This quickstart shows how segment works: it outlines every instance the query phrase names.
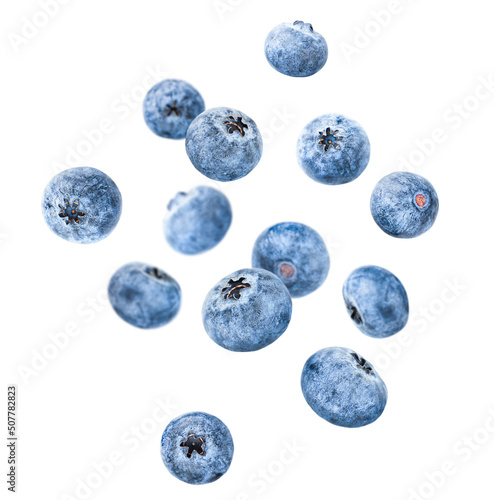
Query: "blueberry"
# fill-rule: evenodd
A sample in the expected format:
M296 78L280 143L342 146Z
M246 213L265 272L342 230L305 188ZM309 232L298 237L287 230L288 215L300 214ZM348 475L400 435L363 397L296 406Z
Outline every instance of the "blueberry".
M283 74L294 77L305 77L310 76L318 72L326 63L328 56L328 49L327 44L323 36L314 31L311 24L300 21L296 21L293 23L283 23L275 27L268 35L265 42L265 54L268 61L273 68Z
M375 221L382 230L389 235L399 238L411 238L419 236L429 230L435 222L438 213L439 203L437 193L429 181L417 174L406 172L395 172L384 177L378 182L372 193L370 206L372 215Z
M168 79L154 85L147 94L144 101L143 106L144 117L147 125L154 133L161 137L176 139L181 139L185 138L188 128L191 123L198 115L204 111L205 107L204 101L198 91L192 85L182 80L172 79Z
M269 270L278 276L289 290L291 297L302 297L312 292L321 286L328 274L330 262L328 251L322 238L315 230L301 223L287 222L277 224L263 231L255 243L252 256L252 266Z
M238 271L227 276L215 285L208 294L204 302L202 311L203 323L208 334L214 342L228 350L240 352L255 351L267 346L280 337L288 327L291 317L292 306L289 292L281 280L271 272L261 269L246 268Z
M171 474L182 481L194 485L207 484L215 481L225 474L229 468L232 461L234 450L234 445L232 437L228 428L221 420L214 416L203 412L192 412L180 416L171 421L164 431L161 440L161 455L163 462Z
M115 228L120 218L122 207L122 199L119 189L110 177L104 173L96 169L88 167L78 167L65 170L53 177L45 188L42 205L43 214L46 222L51 230L60 237L71 242L84 243L93 243L101 240L108 236Z
M177 282L162 270L143 263L134 262L123 266L116 271L110 281L108 288L108 294L110 302L116 313L125 321L134 326L145 329L160 327L168 323L175 317L179 310L181 301L181 291Z
M371 337L378 338L384 338L395 334L405 327L408 320L409 310L409 305L406 291L399 279L386 269L376 266L365 266L354 270L346 280L343 286L343 296L348 313L360 331Z
M168 213L163 224L163 229L168 243L177 251L189 255L201 253L212 248L222 240L230 226L232 218L231 206L226 196L218 190L207 186L199 186L186 193L180 192L168 203Z
M255 122L245 114L235 109L223 107L217 107L205 111L194 120L187 131L186 142L186 151L190 160L196 169L210 179L225 182L239 179L247 175L258 163L262 155L263 145L261 134Z
M302 374L301 383L304 396L308 404L319 416L335 425L352 428L364 426L373 422L383 413L387 400L387 389L383 381L370 363L348 348L336 347L321 349L311 356L305 364Z
M307 175L314 180L323 184L336 185L348 183L360 176L369 163L370 153L370 143L365 131L357 122L339 114L326 114L315 119L305 126L298 139L297 146L297 155L299 164Z

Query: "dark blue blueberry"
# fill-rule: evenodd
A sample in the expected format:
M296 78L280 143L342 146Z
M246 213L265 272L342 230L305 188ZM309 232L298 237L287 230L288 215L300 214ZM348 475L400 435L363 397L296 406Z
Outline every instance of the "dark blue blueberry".
M430 182L421 176L410 172L395 172L386 176L379 181L372 193L370 206L372 215L375 221L382 230L389 235L399 238L411 238L419 236L429 230L435 222L438 213L439 203L437 194Z
M364 334L376 338L384 338L395 334L405 327L408 320L409 310L409 305L406 291L399 279L392 273L378 266L365 266L354 270L346 280L343 286L343 296L347 310L355 324Z
M283 74L294 77L305 77L310 76L318 72L326 63L328 56L328 49L327 44L323 36L314 31L311 24L300 21L296 21L293 23L283 23L275 27L268 35L265 42L265 54L268 61L273 68Z
M134 262L123 266L115 272L110 281L108 289L109 300L116 313L125 321L134 326L145 329L160 327L168 323L175 317L179 310L181 301L181 291L177 282L162 270L142 263Z
M373 422L383 413L387 400L387 389L384 383L371 364L350 349L339 347L332 347L320 350L310 357L305 364L302 374L301 383L304 396L308 404L319 416L335 425L352 428L364 426Z
M281 280L271 272L261 269L246 268L238 271L227 276L215 285L208 294L204 302L202 311L203 323L207 333L217 344L226 349L239 352L256 351L269 345L281 336L288 327L291 317L292 306L289 292Z
M50 180L44 191L42 206L44 218L49 227L55 234L68 241L79 243L92 243L100 241L109 235L115 228L120 218L122 207L122 199L119 189L110 177L104 173L96 169L88 167L78 167L62 171Z
M211 249L221 241L230 227L232 216L231 206L226 196L218 190L207 186L199 186L186 193L180 192L170 202L168 206L168 212L163 224L164 234L169 244L178 252L191 255L200 253Z
M311 228L301 223L287 222L277 224L265 230L257 239L254 246L252 257L252 266L256 268L264 268L276 274L284 283L292 297L302 297L312 292L321 286L328 274L330 262L329 255L325 243L319 234Z
M204 101L198 91L191 85L183 80L171 79L167 79L153 86L147 94L143 104L144 117L147 125L154 133L162 137L174 139L181 139L185 138L188 128L191 123L198 115L204 111L205 107Z
M297 143L297 155L299 164L307 175L316 181L324 184L335 185L348 183L360 176L367 166L370 158L370 144L366 132L357 122L339 114L327 114L314 119L302 130Z
M234 445L232 437L228 428L221 420L214 416L203 412L191 412L183 415L171 421L164 431L161 440L161 455L163 462L171 474L182 481L195 485L210 483L218 479L227 472L232 461L234 450Z
M186 142L186 151L190 160L196 169L207 177L211 179L223 182L239 179L248 174L258 163L262 155L263 145L261 134L255 122L245 114L233 108L217 107L205 111L194 120L187 131Z

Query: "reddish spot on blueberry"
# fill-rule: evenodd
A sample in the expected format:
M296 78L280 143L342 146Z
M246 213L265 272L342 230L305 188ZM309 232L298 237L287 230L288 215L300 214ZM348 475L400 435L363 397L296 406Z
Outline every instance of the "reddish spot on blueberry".
M295 269L292 264L286 263L282 263L279 267L279 271L280 275L284 278L292 278L295 273Z
M418 194L417 196L416 194L415 200L416 204L421 208L425 206L427 204L427 200L425 196L422 194Z

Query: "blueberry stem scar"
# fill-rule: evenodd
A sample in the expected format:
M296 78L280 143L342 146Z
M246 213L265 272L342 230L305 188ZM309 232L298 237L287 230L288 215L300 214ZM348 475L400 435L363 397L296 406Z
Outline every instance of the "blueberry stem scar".
M177 108L177 101L174 101L172 105L166 105L166 108L164 112L167 116L171 116L171 114L175 114L177 116L181 116L183 110L183 106L178 106Z
M242 283L246 279L243 277L236 280L230 279L228 283L227 287L222 289L222 293L226 293L224 297L226 299L232 298L236 300L241 299L241 290L252 286L248 283Z
M367 361L356 353L352 352L351 354L357 362L363 369L366 373L370 373L372 370L373 369L369 366L366 366Z
M294 26L300 24L306 24L302 21L295 21L293 24ZM312 24L309 24L309 27L311 31L313 31L313 27Z
M426 197L422 194L417 194L415 197L415 201L418 207L422 208L426 205L427 201Z
M69 204L69 200L65 199L64 200L65 205L63 206L59 204L59 207L62 211L57 215L62 218L67 217L66 224L75 223L80 223L80 217L86 216L84 212L78 210L79 202L75 201L71 204Z
M332 145L335 149L341 149L341 146L336 142L343 140L343 136L337 136L338 130L331 132L330 127L326 127L326 132L319 132L319 144L324 146L324 151L328 151Z
M186 453L187 458L191 458L193 451L196 451L200 455L204 455L205 452L202 448L202 446L205 442L202 437L196 437L194 433L187 435L187 440L182 442L179 446L188 448L187 455Z
M348 309L352 320L359 325L363 323L362 318L357 309L355 306L349 306Z
M295 269L293 265L289 263L285 262L283 262L279 267L279 271L281 275L285 278L292 278L295 273Z
M242 122L243 118L238 116L236 120L233 116L229 116L227 121L224 122L227 127L228 134L232 134L237 131L244 137L245 133L244 128L248 130L248 125Z
M147 270L147 273L151 276L158 279L162 279L165 277L164 275L158 268L154 267Z

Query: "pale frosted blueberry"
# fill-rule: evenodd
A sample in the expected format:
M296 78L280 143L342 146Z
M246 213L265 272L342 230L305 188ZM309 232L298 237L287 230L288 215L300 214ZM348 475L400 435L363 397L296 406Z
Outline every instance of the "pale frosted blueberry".
M218 190L207 186L199 186L186 193L180 192L169 202L167 214L163 223L163 229L167 241L176 251L190 255L201 253L214 247L223 239L230 226L232 218L231 206L226 196Z
M196 169L210 179L225 182L242 178L250 172L259 162L262 156L263 146L261 134L255 122L243 112L232 108L222 107L216 107L205 111L194 120L187 131L186 142L186 151L189 158Z
M52 178L45 189L42 204L43 215L48 226L55 234L68 241L79 243L94 243L106 238L114 229L119 221L122 209L122 199L119 189L110 177L99 170L89 167L76 167L61 172Z
M387 389L383 381L369 362L350 349L339 347L333 347L320 350L310 357L305 364L302 373L301 384L304 397L309 405L319 416L333 424L340 426L353 428L367 425L375 421L383 412L387 402Z
M353 271L346 280L343 286L343 297L348 312L355 325L365 334L375 338L384 338L395 334L404 328L408 320L409 306L406 290L398 278L386 269L376 266L363 266Z
M340 114L326 114L315 119L305 126L298 139L297 146L297 156L299 164L305 173L314 180L323 184L336 185L348 183L359 177L368 165L370 157L370 144L366 132L359 123Z
M272 273L263 269L256 269L249 268L240 270L225 277L214 286L208 294L204 302L202 311L203 323L207 333L214 342L228 350L242 352L258 350L267 346L276 340L284 333L288 326L291 318L292 305L290 295L286 287L280 279Z
M301 223L286 222L277 224L263 231L256 241L253 249L252 260L253 267L266 269L274 273L284 282L292 297L301 297L311 293L322 285L328 275L330 260L326 246L322 238L315 230Z
M265 55L270 65L279 72L286 75L294 77L305 77L310 76L318 72L326 63L328 56L328 48L324 37L315 31L310 23L305 23L302 21L296 21L293 23L283 23L275 27L268 35L265 41Z
M195 485L207 484L217 480L228 471L233 458L234 446L232 437L228 428L219 418L204 412L192 412L180 416L171 421L164 431L161 440L161 457L166 467L171 474L182 481Z
M439 208L439 202L437 194L431 183L420 175L408 172L394 172L381 179L373 190L371 197L371 213L377 225L387 234L399 238L413 238L421 235L430 229L436 220Z
M167 79L156 84L150 89L145 98L143 105L143 112L146 123L151 130L156 134L164 138L179 139L185 138L188 128L191 123L198 115L204 111L205 107L204 101L198 91L191 85L183 80L173 79Z
M145 329L160 327L170 322L178 313L181 301L181 291L177 282L170 276L160 269L143 263L135 262L123 266L116 271L110 281L108 288L108 296L111 304L116 313L125 321L137 327Z

